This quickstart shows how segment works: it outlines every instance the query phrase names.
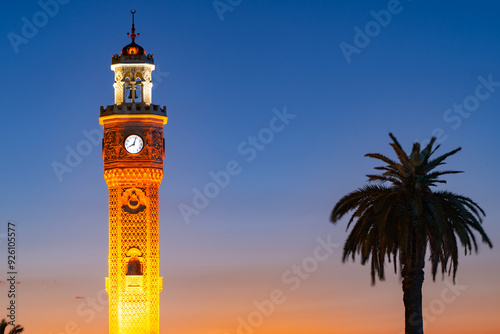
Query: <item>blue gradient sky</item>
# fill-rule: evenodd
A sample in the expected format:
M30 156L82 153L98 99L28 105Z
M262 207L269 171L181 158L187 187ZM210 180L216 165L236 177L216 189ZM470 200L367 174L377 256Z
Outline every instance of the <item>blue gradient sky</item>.
M155 56L153 103L167 106L165 175L160 190L160 231L161 273L165 278L161 299L162 332L237 333L238 317L246 318L254 309L253 301L265 299L273 289L287 290L287 299L253 333L363 333L369 323L371 333L399 333L403 327L402 294L396 275L389 275L388 281L371 288L368 268L355 264L342 264L340 247L292 293L281 277L292 266L311 256L321 237L342 245L346 237L345 224L332 225L327 221L334 204L344 194L364 184L376 162L362 156L370 151L390 154L388 131L394 133L407 150L415 140L428 140L435 129L440 132L443 153L461 145L463 151L449 159L449 168L463 170L465 174L449 176L446 188L475 199L488 213L484 225L495 246L500 245L500 182L498 178L499 155L500 87L481 88L480 94L490 93L466 118L453 111L453 105L471 101L482 78L500 82L500 4L494 1L401 1L397 13L348 63L339 46L342 42L354 45L355 30L374 20L370 12L388 9L387 1L242 1L220 19L211 1L69 1L15 52L8 33L22 35L23 17L30 21L43 9L35 0L4 4L0 41L3 79L0 83L2 149L0 207L0 222L15 221L18 227L20 294L18 320L30 333L61 333L70 321L87 333L106 333L107 310L101 304L92 319L81 304L99 295L107 272L107 197L100 143L59 181L51 165L55 162L65 163L68 148L75 149L86 138L82 132L99 130L99 106L113 104L111 57L129 43L130 9L136 9L137 43ZM471 333L471 326L485 334L499 333L500 324L494 316L500 309L500 251L481 245L479 255L461 259L457 282L468 287L427 324L427 333ZM202 189L211 179L208 173L221 171L234 159L242 169L215 198L186 224L179 210L179 204L192 205L194 189ZM250 161L237 148L270 125L275 110L284 111L296 116ZM447 286L445 281L426 279L424 305L430 305ZM6 300L5 285L0 285L2 306ZM1 272L6 272L5 256L0 256ZM0 239L3 254L6 239Z

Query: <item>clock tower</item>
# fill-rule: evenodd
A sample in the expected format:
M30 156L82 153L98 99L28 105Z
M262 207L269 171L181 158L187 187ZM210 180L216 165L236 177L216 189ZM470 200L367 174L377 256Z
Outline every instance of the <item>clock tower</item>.
M159 295L162 288L162 279L159 275L159 261L158 192L163 174L163 162L165 151L163 127L167 122L166 108L152 103L152 89L151 74L155 67L153 55L147 53L134 40L139 36L135 32L134 18L135 10L132 15L131 43L124 47L119 55L113 55L111 68L114 72L114 104L100 108L99 123L104 127L103 149L104 175L109 191L109 249L108 254L109 272L105 284L109 299L109 334L159 334Z

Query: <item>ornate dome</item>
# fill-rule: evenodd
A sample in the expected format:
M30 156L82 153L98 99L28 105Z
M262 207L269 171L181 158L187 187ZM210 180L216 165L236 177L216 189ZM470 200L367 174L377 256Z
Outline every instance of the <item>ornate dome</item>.
M134 39L133 38L132 42L124 47L121 52L121 55L144 55L146 54L144 48L139 45L135 43Z

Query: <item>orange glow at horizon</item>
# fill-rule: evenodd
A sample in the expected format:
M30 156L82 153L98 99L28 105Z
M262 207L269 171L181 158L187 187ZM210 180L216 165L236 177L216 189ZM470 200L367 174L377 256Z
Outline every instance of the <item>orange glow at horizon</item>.
M297 334L301 333L322 334L401 334L404 327L404 315L401 286L397 276L388 272L386 282L378 282L373 288L370 284L369 268L355 263L342 264L338 256L333 256L318 267L295 291L291 289L292 285L282 281L282 273L289 269L292 264L270 265L206 266L174 266L166 259L162 271L167 276L164 291L160 296L160 333L253 334ZM455 286L448 277L442 280L439 276L434 283L428 273L424 282L423 301L426 334L498 334L500 330L498 315L500 291L491 287L498 286L499 268L485 265L477 261L477 257L463 257ZM18 320L28 331L44 334L66 334L64 327L81 329L81 333L108 334L108 302L102 279L93 275L85 277L63 276L52 282L28 278L41 276L31 272L22 283L23 292L19 301L22 312ZM284 302L275 305L271 312L264 301L270 299L271 292L277 289L283 292ZM259 310L255 303L261 305L262 323L258 323L259 317L254 315L253 326L237 332L242 318L247 325L249 316ZM57 316L50 320L44 315L48 312ZM495 260L494 256L485 255L484 260Z

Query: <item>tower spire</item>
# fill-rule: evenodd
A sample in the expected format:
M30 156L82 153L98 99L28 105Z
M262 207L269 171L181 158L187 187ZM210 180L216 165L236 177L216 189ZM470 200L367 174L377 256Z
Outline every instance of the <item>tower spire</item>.
M136 10L131 10L132 18L132 24L131 33L127 33L127 35L133 40L131 41L135 41L135 38L139 36L141 34L135 34L135 16Z

